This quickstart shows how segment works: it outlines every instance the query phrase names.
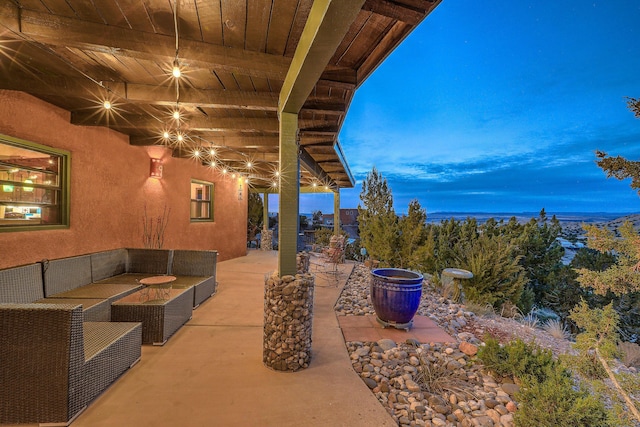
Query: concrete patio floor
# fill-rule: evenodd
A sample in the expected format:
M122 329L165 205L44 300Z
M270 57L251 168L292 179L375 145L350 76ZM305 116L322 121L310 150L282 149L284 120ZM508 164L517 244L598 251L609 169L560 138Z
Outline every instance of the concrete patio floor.
M92 403L73 423L72 427L119 426L376 426L384 427L397 425L352 368L342 332L333 308L354 264L340 264L340 279L337 285L317 274L314 307L312 361L308 369L294 373L275 372L265 367L262 362L263 300L265 275L277 269L277 252L250 250L248 256L218 263L217 279L219 284L217 293L193 312L193 318L161 347L143 346L141 360Z

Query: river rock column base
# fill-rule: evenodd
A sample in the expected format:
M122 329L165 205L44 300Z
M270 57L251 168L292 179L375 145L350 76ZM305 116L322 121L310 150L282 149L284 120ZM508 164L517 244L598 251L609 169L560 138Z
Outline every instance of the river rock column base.
M310 254L306 252L302 252L297 254L296 260L297 264L297 273L300 274L309 273L310 263Z
M269 368L279 371L294 372L308 367L311 359L314 277L309 274L288 275L281 278L275 273L265 281L263 352L263 362Z
M273 249L273 231L268 229L263 229L261 232L260 249L264 251L269 251Z

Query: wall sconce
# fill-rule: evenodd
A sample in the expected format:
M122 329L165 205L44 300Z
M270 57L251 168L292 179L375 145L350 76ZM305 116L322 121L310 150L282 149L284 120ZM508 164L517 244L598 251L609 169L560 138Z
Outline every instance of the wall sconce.
M150 177L154 178L161 179L163 175L163 167L162 162L160 159L156 159L152 158L151 160L150 167Z

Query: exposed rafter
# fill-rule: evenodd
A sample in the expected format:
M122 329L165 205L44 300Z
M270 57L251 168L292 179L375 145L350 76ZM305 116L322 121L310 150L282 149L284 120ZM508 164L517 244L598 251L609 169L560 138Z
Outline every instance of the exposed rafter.
M245 2L220 2L220 15L206 15L187 8L177 17L167 0L150 0L123 8L123 1L95 0L88 2L76 0L14 0L0 2L0 89L23 91L71 112L72 123L87 126L105 126L129 136L131 145L178 144L178 128L169 114L178 107L187 121L180 122L179 131L189 133L176 155L187 157L199 146L216 146L231 153L220 157L238 167L249 158L263 159L253 174L268 176L277 168L279 110L296 113L299 121L298 140L309 171L324 171L323 177L340 185L353 186L353 180L339 148L337 138L356 89L419 22L438 4L439 0L370 0L342 1L316 0L326 8L326 13L310 15L316 1L300 0L295 8L287 2L271 5L271 9L263 12L277 20L278 26L256 25ZM170 72L175 60L184 70L184 80L174 80ZM290 71L298 75L293 86L286 79ZM302 33L307 24L317 29L307 34ZM107 99L113 108L107 112L102 108ZM165 137L160 134L166 130L171 133Z

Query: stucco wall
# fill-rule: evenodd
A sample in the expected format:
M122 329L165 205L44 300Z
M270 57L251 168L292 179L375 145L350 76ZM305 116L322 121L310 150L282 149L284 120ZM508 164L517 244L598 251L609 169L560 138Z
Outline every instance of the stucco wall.
M71 152L71 213L69 229L42 231L0 232L0 268L121 247L142 247L142 220L146 206L147 217L159 217L166 205L169 215L163 248L184 249L211 249L219 251L219 261L246 255L247 189L244 183L242 200L238 200L238 181L220 174L194 160L172 158L171 151L160 146L138 147L129 145L127 136L103 127L76 126L69 123L70 113L24 93L0 90L0 133ZM214 183L214 222L192 223L190 219L190 183L192 178ZM162 159L164 168L163 179L149 178L150 161L152 157Z

